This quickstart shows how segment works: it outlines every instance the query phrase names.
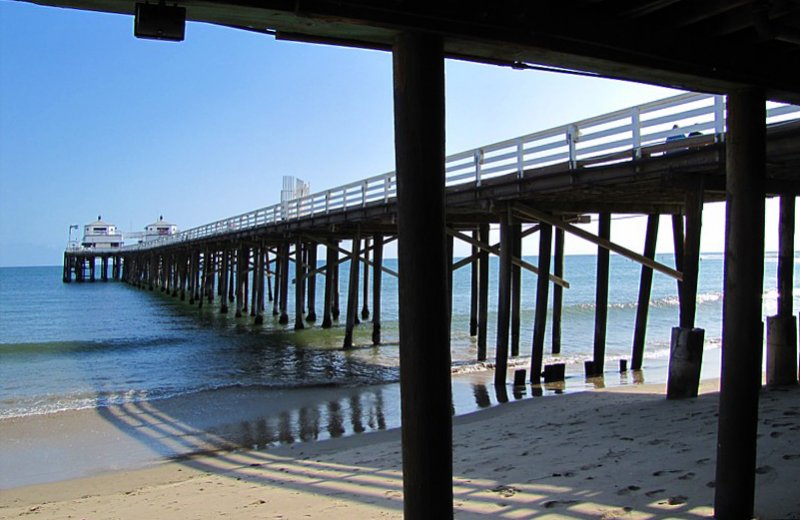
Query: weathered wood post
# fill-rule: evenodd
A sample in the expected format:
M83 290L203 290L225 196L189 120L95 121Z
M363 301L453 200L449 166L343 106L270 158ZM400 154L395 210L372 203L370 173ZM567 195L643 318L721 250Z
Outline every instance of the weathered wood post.
M244 291L245 291L245 283L247 275L247 271L249 260L249 254L247 246L241 245L237 253L236 274L236 289L235 293L236 305L236 310L235 317L240 317L243 315L246 298Z
M532 383L538 384L542 373L544 352L544 343L547 313L548 294L550 282L549 278L552 241L552 226L543 222L540 225L538 269L535 315L535 320L533 334L533 344L531 360L530 379Z
M506 383L509 348L510 302L513 241L513 234L510 215L503 215L500 222L500 259L498 283L498 308L495 373L495 385L500 386Z
M289 274L290 250L290 245L288 241L284 241L280 246L280 259L281 265L280 269L281 277L280 282L281 286L280 291L280 311L279 324L288 324L288 288L290 276Z
M352 242L350 261L350 269L348 285L348 297L347 304L346 325L343 349L352 348L353 344L353 333L354 327L357 322L358 290L361 238L360 240L360 231L358 231Z
M696 304L699 269L700 243L703 203L703 190L702 179L699 178L697 187L687 192L685 199L686 222L683 249L682 271L683 279L679 286L680 326L672 330L667 391L667 398L673 399L697 396L702 362L704 330L695 328Z
M340 292L339 273L338 251L337 253L337 260L332 267L332 291L331 313L333 320L338 320L340 315ZM331 243L338 249L340 241L336 240Z
M270 257L269 252L270 251L269 247L265 243L264 247L265 265L266 282L267 290L267 299L269 302L273 302L273 297L272 280L273 272L271 266L272 259L271 261Z
M104 255L102 256L101 257L101 279L103 282L107 282L109 277L108 276L108 256Z
M726 169L726 218L725 281L723 307L722 361L715 495L715 519L749 519L753 517L757 444L758 402L761 381L763 324L761 319L764 245L764 188L766 145L765 118L765 95L760 88L745 88L729 93L727 100Z
M447 273L445 241L444 178L444 73L443 44L440 37L428 34L400 33L393 45L394 71L395 131L398 199L400 348L404 510L406 519L452 519L452 434L450 368L450 340L447 316Z
M381 342L381 303L382 281L383 249L384 238L382 234L375 234L373 239L374 249L373 262L374 260L373 277L373 317L372 321L373 325L372 340L374 345L379 345Z
M563 287L556 283L553 288L552 336L551 354L559 354L561 351L561 329L563 302ZM563 278L564 260L564 248L565 230L558 228L555 231L555 243L553 273L555 277Z
M478 246L472 245L471 252L473 259L470 263L471 284L470 287L470 314L469 333L472 338L478 334L478 289L479 278L478 274L479 268L479 261L477 256L479 251ZM472 237L475 241L479 240L479 233L477 229L472 231Z
M333 267L338 261L338 249L333 245L327 243L326 248L325 285L324 292L322 328L328 328L332 327L332 308L334 293L333 282L334 284Z
M231 250L223 247L221 254L221 266L219 276L220 304L220 313L225 315L228 311L228 297L227 299L229 281L228 272L230 268L230 260Z
M95 275L96 263L96 259L94 256L90 256L89 259L90 278L90 282L95 282L96 280Z
M642 366L644 351L649 307L653 275L653 269L642 264L640 282L633 340L631 370L640 370ZM655 259L655 253L660 215L652 214L648 216L643 256L651 260Z
M265 308L265 285L266 263L266 248L263 242L253 250L255 255L254 276L254 288L256 293L255 312L255 317L254 322L257 326L264 323L263 313Z
M303 318L304 312L304 300L305 278L304 276L305 270L303 262L303 243L299 237L295 243L295 317L294 330L300 330L304 329L304 322Z
M369 296L369 270L370 248L370 238L364 238L364 251L363 255L365 260L364 265L362 288L363 292L363 300L361 312L361 318L365 320L369 319L370 314L368 302Z
M488 295L489 275L489 252L482 248L479 257L479 284L478 337L478 346L477 361L485 361L487 358ZM490 227L489 223L481 223L479 226L479 239L481 243L488 244L490 239Z
M771 387L798 384L798 363L797 322L793 312L793 289L795 210L795 196L791 194L781 195L779 223L779 248L777 278L778 291L777 314L767 318L767 385Z
M511 331L510 352L512 357L519 356L520 332L521 294L521 267L515 263L512 263L511 274L511 313L510 317ZM522 237L521 224L518 222L514 222L511 227L512 237L512 257L521 259L522 255Z
M604 364L608 307L609 267L609 250L598 245L597 262L596 295L595 324L592 373L590 375L598 376L603 374ZM598 217L598 236L606 241L610 239L611 215L607 213L600 213Z
M283 260L281 260L281 253L283 252L283 248L279 245L275 249L275 298L272 304L272 316L280 316L281 312L281 270L283 267Z
M63 256L62 277L62 283L70 283L72 278L71 269L71 265L72 257L68 253L64 252Z
M315 307L316 309L316 290L317 274L315 273L308 276L307 285L307 310L306 321L312 323L316 321L317 317ZM312 273L317 269L317 254L318 244L315 242L309 242L307 245L307 272Z

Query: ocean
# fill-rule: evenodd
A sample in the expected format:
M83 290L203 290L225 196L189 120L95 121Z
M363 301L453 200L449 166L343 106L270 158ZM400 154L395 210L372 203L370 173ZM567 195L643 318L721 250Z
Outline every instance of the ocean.
M301 331L277 323L268 306L264 326L253 325L252 318L218 314L216 304L199 309L162 293L133 288L121 282L61 283L61 266L0 268L0 419L160 400L212 390L257 388L283 393L297 389L362 388L396 384L399 379L397 279L384 275L382 335L385 343L378 347L371 346L371 325L367 321L356 327L354 350L342 351L343 321L327 331L314 324ZM545 359L567 363L567 390L580 390L588 385L582 375L583 361L592 358L596 258L592 256L566 256L563 276L572 286L564 291L562 355ZM612 254L606 362L607 380L617 383L616 359L629 359L640 274L639 265ZM670 331L678 322L677 282L655 272L651 300L643 373L662 374L668 360ZM701 259L696 324L705 329L705 358L718 360L721 337L723 254L704 254ZM451 348L455 373L491 374L491 369L476 363L477 345L469 333L470 268L455 271ZM513 364L526 367L530 356L536 277L523 270L522 293L521 358ZM475 378L454 387L454 406L459 413L487 405L486 390L475 387ZM765 260L764 315L775 314L777 255L768 254ZM493 361L496 313L492 307L489 314L489 361ZM497 259L490 269L490 305L497 303ZM718 363L710 362L704 376L718 376ZM673 255L658 255L657 261L674 266ZM381 426L396 426L400 417L390 416ZM347 279L343 275L341 289L343 310ZM396 270L396 260L386 260L386 266ZM548 326L546 349L549 353L551 332ZM317 288L322 288L325 280L320 276ZM795 288L795 310L800 291ZM536 265L536 256L525 259ZM397 399L394 389L388 399Z
M255 386L280 389L304 387L365 386L398 381L397 279L384 276L382 329L384 345L371 347L371 325L367 321L356 327L355 350L342 352L343 322L328 331L312 325L301 331L277 324L268 308L264 326L254 326L250 317L238 318L219 314L215 305L199 309L162 293L137 289L120 282L62 283L60 267L0 268L0 418L50 413L65 410L106 406L132 401L153 400L218 388ZM566 256L564 276L572 286L564 291L561 362L567 363L569 373L580 372L584 360L591 359L594 324L595 256ZM607 343L607 370L613 370L616 359L629 358L639 281L640 267L631 261L612 254ZM668 356L670 331L678 322L677 285L672 279L655 272L650 308L644 368L663 365ZM696 326L706 329L705 351L719 349L721 332L723 254L703 254L701 262ZM470 271L468 267L455 271L451 350L456 372L476 370L477 341L469 336ZM523 271L521 347L522 357L530 355L536 285L535 275ZM774 314L776 305L775 276L777 256L768 254L765 263L764 315ZM493 359L496 313L489 309L489 361ZM490 307L497 302L497 265L491 268ZM656 260L674 266L672 255L659 255ZM396 260L386 260L387 267L396 269ZM342 277L342 298L346 293L346 277ZM546 351L550 349L550 331L548 326ZM320 302L323 284L318 284ZM535 264L535 257L525 259Z

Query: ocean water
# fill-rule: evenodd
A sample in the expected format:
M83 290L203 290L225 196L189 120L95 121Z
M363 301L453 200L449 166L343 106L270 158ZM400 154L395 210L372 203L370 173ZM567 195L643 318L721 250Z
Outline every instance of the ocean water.
M398 381L397 280L384 275L382 332L384 345L371 347L371 325L366 322L356 327L354 350L342 351L343 322L326 331L316 325L294 332L292 317L288 326L279 325L268 307L264 326L254 326L250 317L235 319L232 314L220 315L215 303L199 309L162 293L137 289L120 282L62 283L60 267L0 268L0 419L135 402L143 402L223 388L262 388L282 392L296 388L361 387ZM564 291L562 354L555 359L567 363L568 374L579 374L586 359L591 359L594 326L595 256L566 256L564 275L572 287ZM615 359L629 358L640 273L639 265L612 254L606 368L613 371ZM644 368L664 365L668 356L670 331L678 322L677 284L672 279L655 272L651 300ZM696 324L706 330L706 351L719 350L721 331L723 255L703 254L701 262ZM477 344L469 335L470 268L455 271L451 349L455 372L489 370L475 364ZM536 277L523 271L520 365L530 356ZM777 257L768 253L765 262L764 315L776 313L775 276ZM497 312L489 309L489 361L493 360ZM497 305L497 259L490 269L490 306ZM341 277L341 308L345 309L346 276ZM672 255L659 255L657 260L674 266ZM322 299L323 276L318 277L318 302ZM397 269L395 260L386 260L387 267ZM550 349L550 330L548 326L546 350ZM536 257L525 258L535 265Z

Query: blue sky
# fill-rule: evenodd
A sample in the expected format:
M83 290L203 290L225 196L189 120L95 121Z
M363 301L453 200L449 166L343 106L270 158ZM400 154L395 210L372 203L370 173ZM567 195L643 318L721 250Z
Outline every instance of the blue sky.
M157 42L133 38L133 17L42 7L19 2L0 1L0 265L59 265L70 224L86 224L100 214L123 230L140 230L161 215L185 229L278 202L282 175L292 175L311 182L312 193L394 169L391 55L386 53L277 41L273 37L202 24L188 23L184 43ZM447 61L447 153L452 153L671 95L676 91L635 84ZM703 248L720 252L724 210L707 206ZM629 219L613 225L613 237L640 251L645 219ZM569 253L593 252L594 247L576 239L568 241ZM658 250L671 251L671 235L665 218ZM526 242L526 251L535 252L535 240Z

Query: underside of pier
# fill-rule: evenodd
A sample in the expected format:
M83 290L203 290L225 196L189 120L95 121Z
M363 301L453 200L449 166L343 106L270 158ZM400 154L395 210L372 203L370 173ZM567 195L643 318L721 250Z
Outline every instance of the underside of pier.
M764 126L765 99L800 103L800 3L796 0L756 1L584 0L525 2L383 2L371 0L267 0L259 1L188 0L169 3L185 8L185 18L271 34L283 39L388 50L394 54L395 123L398 196L396 207L364 207L364 220L348 213L347 222L319 219L319 227L339 229L352 238L353 223L361 234L397 234L399 238L404 489L406 518L452 518L448 304L448 231L500 218L504 229L512 230L514 219L538 220L549 225L542 212L568 216L590 211L601 212L601 224L610 212L686 214L687 237L699 234L696 209L706 200L727 200L722 379L715 506L717 518L751 518L753 513L757 413L762 348L761 287L763 268L763 210L765 194L772 193L795 197L799 178L796 145L789 144L781 160L767 160L774 152ZM507 185L501 182L454 193L444 191L444 58L454 58L522 68L536 68L602 76L727 95L728 126L724 146L714 143L700 150L648 158L626 165L600 165L566 176L534 175ZM137 5L131 0L42 0L42 4L132 14ZM507 248L502 248L501 268L512 260ZM227 249L223 261L248 251ZM282 234L310 223L297 222L281 230ZM688 255L696 254L690 239L686 241ZM425 298L412 289L425 286Z

